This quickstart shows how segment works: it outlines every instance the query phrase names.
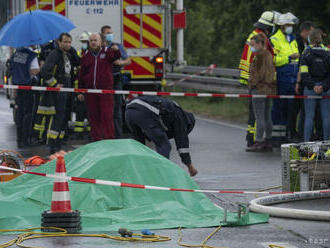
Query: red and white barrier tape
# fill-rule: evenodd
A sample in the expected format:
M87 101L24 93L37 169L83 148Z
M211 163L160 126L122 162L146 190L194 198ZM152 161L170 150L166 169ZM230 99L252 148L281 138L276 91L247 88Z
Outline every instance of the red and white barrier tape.
M66 92L85 93L108 94L137 95L143 95L166 96L176 96L180 97L184 96L203 97L207 97L230 98L261 98L284 99L326 99L330 98L330 96L306 96L284 95L262 95L240 94L231 94L209 93L195 93L173 92L166 92L144 91L134 91L114 90L92 89L86 89L64 88L47 87L33 86L29 86L7 85L0 85L0 90L1 88L10 89L26 90L41 91Z
M201 193L208 193L231 194L268 194L272 195L277 194L293 194L297 193L301 194L303 192L267 192L239 191L217 190L204 190L188 189L176 188L164 187L145 185L128 183L115 181L110 181L95 179L76 177L60 176L52 174L41 173L22 170L12 168L3 166L0 166L0 169L19 172L23 173L46 177L56 179L63 179L68 181L72 181L86 183L111 186L120 187L132 188L141 189L160 190L165 191L190 192ZM330 190L321 190L317 191L311 191L317 193L330 193Z

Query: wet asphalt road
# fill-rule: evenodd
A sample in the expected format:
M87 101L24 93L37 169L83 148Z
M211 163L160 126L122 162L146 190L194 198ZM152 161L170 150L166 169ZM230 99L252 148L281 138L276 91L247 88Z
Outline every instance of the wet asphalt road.
M194 130L190 136L192 160L199 173L194 179L203 189L252 190L258 190L281 185L281 168L280 151L270 153L248 153L244 152L245 144L244 138L245 132L243 127L202 119L198 119ZM272 247L266 244L277 244L276 248L282 247L289 248L330 247L330 223L326 222L308 221L277 218L270 218L270 223L243 227L225 227L213 236L207 244L219 247L238 248L251 248ZM173 240L162 243L132 243L115 241L98 238L59 238L43 239L27 241L23 244L46 247L156 247L179 247L176 242L178 238L178 229L156 230L157 234L170 236ZM8 149L17 150L16 144L16 132L8 102L3 94L0 94L0 149ZM200 228L183 230L183 242L190 244L200 244L215 228ZM218 205L223 206L230 202L247 202L255 196L209 194L210 199ZM329 210L329 200L285 204L289 207ZM46 156L48 151L46 147L35 147L18 150L25 156L36 154ZM178 155L173 145L172 160L184 167L181 163ZM0 244L15 236L6 235L0 235ZM76 147L79 143L69 142L66 148L70 149Z

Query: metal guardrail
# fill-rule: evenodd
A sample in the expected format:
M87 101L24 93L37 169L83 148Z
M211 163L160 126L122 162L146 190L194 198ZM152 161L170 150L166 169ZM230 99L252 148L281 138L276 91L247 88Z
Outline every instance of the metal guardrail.
M229 94L245 94L249 92L246 87L241 85L238 80L239 76L239 70L235 69L221 68L216 68L210 73L201 74L202 71L206 71L209 67L195 66L184 66L182 67L177 67L173 68L172 72L167 72L166 79L175 83L175 85L183 88L192 89L215 92L219 92ZM176 82L177 81L184 78L187 78L181 82ZM167 70L172 70L168 65Z

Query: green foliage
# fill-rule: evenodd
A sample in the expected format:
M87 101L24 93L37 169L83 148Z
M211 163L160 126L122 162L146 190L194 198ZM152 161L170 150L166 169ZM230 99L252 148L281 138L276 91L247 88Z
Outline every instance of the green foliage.
M189 65L202 65L206 66L215 62L220 67L237 68L240 58L243 46L247 37L253 29L253 25L259 18L263 11L270 10L275 10L279 12L284 13L289 11L296 15L301 21L309 20L313 21L316 25L321 26L327 30L329 24L328 17L330 14L330 1L326 0L311 1L301 0L291 1L293 0L227 0L184 0L184 4L187 11L187 28L185 31L185 58Z
M237 123L246 123L248 118L248 99L244 98L236 99L238 98L230 98L200 97L169 97L174 100L184 109L204 117L221 120L224 120ZM178 87L176 87L171 90L175 92L181 92L185 90ZM195 92L195 90L186 90L186 92ZM202 90L197 92L203 92Z

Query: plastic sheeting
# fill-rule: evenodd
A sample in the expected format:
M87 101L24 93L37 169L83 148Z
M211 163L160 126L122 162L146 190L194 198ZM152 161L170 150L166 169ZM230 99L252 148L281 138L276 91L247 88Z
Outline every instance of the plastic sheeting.
M72 209L81 211L83 231L114 231L121 227L136 230L147 228L152 229L158 229L182 227L190 228L218 226L223 217L223 211L212 203L203 193L161 191L129 188L123 188L75 182L69 182ZM147 147L132 140L105 140L83 146L65 156L67 176L83 177L149 185L182 188L200 189L197 185L183 169ZM53 180L49 178L25 174L9 182L0 184L0 229L13 229L31 227L37 227L41 225L41 212L50 209L53 185ZM249 213L249 224L263 223L268 221L268 215ZM55 161L51 161L33 171L54 174L55 170ZM227 221L234 221L236 214L228 213Z

